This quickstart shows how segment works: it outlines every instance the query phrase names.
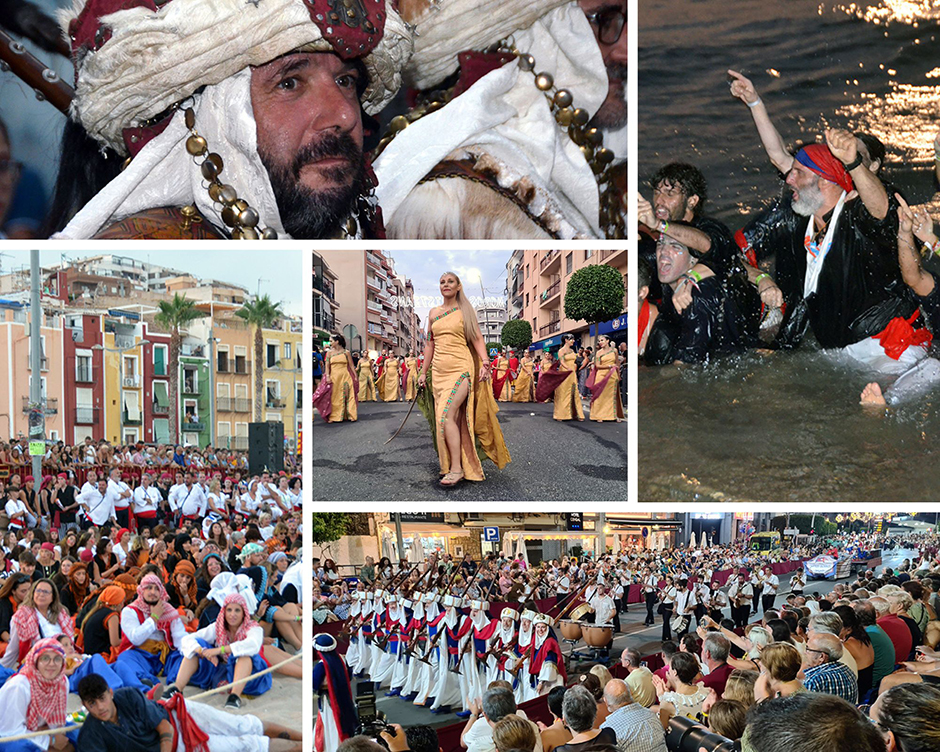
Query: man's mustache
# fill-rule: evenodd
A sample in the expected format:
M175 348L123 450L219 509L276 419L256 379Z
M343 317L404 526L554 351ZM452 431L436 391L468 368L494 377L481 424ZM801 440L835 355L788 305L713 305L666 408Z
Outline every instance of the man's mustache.
M334 134L330 133L323 136L313 142L302 147L295 157L292 162L291 169L295 179L299 180L301 171L306 166L325 159L336 158L347 159L354 168L362 159L362 152L348 133Z

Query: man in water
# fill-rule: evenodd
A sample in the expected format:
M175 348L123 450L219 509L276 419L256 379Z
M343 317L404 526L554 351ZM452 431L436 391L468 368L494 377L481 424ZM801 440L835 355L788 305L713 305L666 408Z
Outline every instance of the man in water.
M723 282L718 275L696 278L691 271L697 260L689 248L670 235L661 234L656 250L657 275L662 287L663 296L659 314L679 318L679 332L673 351L674 362L697 363L706 362L714 355L741 352L747 347L756 345L760 314L760 300L753 287L736 278ZM695 288L690 303L680 312L674 307L673 298L676 292L687 285ZM744 284L733 300L729 285Z
M881 181L863 165L855 137L846 130L828 129L825 144L810 144L799 151L785 181L790 191L743 229L753 243L758 260L776 255L776 277L785 298L786 311L777 342L782 348L796 348L809 328L823 348L841 348L846 355L882 373L902 373L926 355L923 330L913 329L918 317L917 304L902 281L897 261L897 199L887 194Z
M336 9L328 2L216 0L175 0L153 4L139 0L117 5L107 0L85 0L69 13L68 32L76 68L76 92L66 130L52 222L65 238L272 238L286 235L301 238L381 236L382 231L373 192L375 183L364 155L364 118L381 110L394 96L401 82L400 71L412 51L412 35L388 0L350 0Z
M696 259L692 273L694 279L703 279L717 274L722 281L736 275L746 275L748 280L756 286L762 302L769 308L780 308L783 296L771 277L747 262L740 252L729 229L721 222L703 215L703 209L707 199L707 182L700 170L690 164L676 162L665 165L649 181L654 194L652 204L641 195L638 201L639 222L648 228L676 239L689 250ZM693 291L692 287L680 290L674 300L675 309L681 312L690 302Z

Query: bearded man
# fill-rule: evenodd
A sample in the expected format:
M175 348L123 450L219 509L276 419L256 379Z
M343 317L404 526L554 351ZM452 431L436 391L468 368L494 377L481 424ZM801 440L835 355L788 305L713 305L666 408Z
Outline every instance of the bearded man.
M400 86L400 70L412 52L411 32L386 0L170 0L82 0L63 16L76 70L76 93L66 131L52 220L62 239L109 238L129 239L382 237L381 217L374 195L375 178L364 156L364 141L374 122L369 119L389 102Z

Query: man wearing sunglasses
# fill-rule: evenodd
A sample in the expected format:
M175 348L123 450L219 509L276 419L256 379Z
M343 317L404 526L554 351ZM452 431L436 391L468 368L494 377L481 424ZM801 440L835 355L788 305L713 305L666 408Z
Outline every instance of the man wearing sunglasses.
M591 125L609 131L618 131L625 128L627 121L626 87L627 83L627 47L626 0L579 0L579 5L586 15L595 35L607 70L609 87L607 98L593 117ZM626 156L626 132L624 129L622 148L612 141L610 145L618 155Z

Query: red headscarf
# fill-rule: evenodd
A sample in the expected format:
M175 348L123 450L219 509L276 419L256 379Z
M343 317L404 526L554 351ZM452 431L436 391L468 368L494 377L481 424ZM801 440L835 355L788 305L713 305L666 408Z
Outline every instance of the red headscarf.
M853 191L853 181L842 162L833 155L828 146L821 144L810 144L799 150L795 158L800 164L828 181L836 183L847 192Z
M222 607L216 621L216 646L218 647L245 640L250 629L260 626L250 618L250 613L244 597L238 593L230 593L224 600ZM234 639L230 639L225 617L225 609L231 603L236 603L241 606L243 613L243 618Z
M38 617L38 613L35 608L21 605L11 619L11 625L16 626L20 647L21 656L31 647L31 643L40 636ZM60 605L58 616L58 624L63 633L74 639L74 627L68 611Z
M56 638L46 638L36 642L29 651L19 672L28 679L30 690L30 700L26 717L26 727L32 732L46 725L52 728L65 725L68 690L68 680L65 674L65 650ZM38 657L47 652L55 653L63 658L59 676L50 681L42 676L38 668Z
M180 617L179 613L171 605L168 601L168 596L163 582L154 574L150 573L143 577L137 587L137 598L129 605L139 610L145 619L151 616L151 606L144 601L143 594L143 589L146 585L155 584L159 587L160 597L165 603L165 607L157 625L158 629L163 629L169 636L171 623Z

